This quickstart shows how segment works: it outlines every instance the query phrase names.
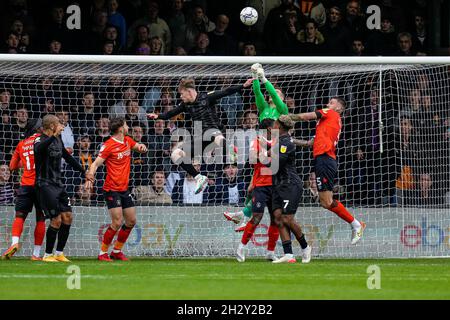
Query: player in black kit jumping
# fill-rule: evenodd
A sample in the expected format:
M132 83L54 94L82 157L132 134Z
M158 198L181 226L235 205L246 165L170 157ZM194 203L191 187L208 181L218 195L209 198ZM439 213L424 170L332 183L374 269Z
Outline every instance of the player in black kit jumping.
M200 121L202 126L202 132L201 136L193 138L190 146L191 154L198 150L202 154L193 154L198 157L202 155L205 148L211 144L214 148L223 146L225 143L225 138L223 132L224 128L217 114L215 106L215 102L224 97L240 91L244 88L251 87L253 79L249 79L242 85L232 86L224 90L209 92L197 92L194 80L190 78L181 79L178 90L182 101L176 108L160 115L153 113L147 114L148 118L153 119L160 119L167 120L183 112L189 113L193 121ZM204 190L208 182L207 177L199 173L193 166L191 162L191 157L187 157L185 150L190 148L181 142L178 146L173 149L171 156L173 163L178 164L188 173L194 177L197 184L195 194L199 193ZM203 141L203 132L209 131L212 137L211 141ZM193 147L197 144L197 148Z

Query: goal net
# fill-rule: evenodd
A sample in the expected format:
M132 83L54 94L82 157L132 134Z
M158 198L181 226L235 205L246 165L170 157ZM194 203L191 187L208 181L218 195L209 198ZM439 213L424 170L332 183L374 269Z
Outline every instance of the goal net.
M205 164L205 159L198 159L201 172L209 177L209 185L201 195L193 195L192 179L171 162L170 156L177 130L184 127L192 134L192 120L185 113L166 121L147 120L146 113L161 113L172 109L180 102L177 88L181 77L194 77L199 92L222 90L232 85L243 84L250 75L250 65L255 62L262 62L269 80L284 93L290 113L310 112L325 105L331 97L342 96L348 103L342 118L343 126L337 150L339 178L335 188L335 195L357 219L366 222L367 228L361 242L354 246L350 245L351 227L332 213L320 207L313 168L312 149L297 148L296 157L298 172L304 183L296 219L300 223L316 257L405 257L450 255L450 64L386 64L381 57L378 64L321 63L312 64L300 59L294 62L241 60L236 63L218 63L211 58L207 64L188 58L179 63L167 56L166 63L150 59L131 58L125 62L74 56L56 61L50 57L45 61L0 59L0 100L1 104L0 145L1 172L0 183L0 250L5 250L10 244L11 223L14 217L14 200L9 190L19 187L21 171L9 173L7 165L18 142L22 139L27 119L40 117L49 113L56 114L66 126L62 136L64 144L85 168L94 160L102 144L109 137L108 122L114 116L126 116L132 138L147 145L150 151L144 155L132 154L130 186L137 208L137 223L125 247L127 254L133 256L229 256L234 254L242 234L234 231L236 225L224 218L223 211L237 211L243 208L247 189L252 173L252 166L247 162L249 146L258 129L258 113L251 88L218 100L215 107L220 120L227 130L227 141L238 145L238 160L236 165ZM105 173L101 168L96 176L96 184L92 190L84 190L82 177L65 164L61 169L73 207L74 219L66 251L69 256L97 256L102 234L110 221L101 189ZM267 211L249 246L249 256L261 256L265 253L269 221ZM34 214L29 214L21 241L21 255L30 255L33 244ZM314 136L316 122L298 122L292 135L306 141ZM279 241L276 252L283 252ZM262 84L262 92L269 95Z

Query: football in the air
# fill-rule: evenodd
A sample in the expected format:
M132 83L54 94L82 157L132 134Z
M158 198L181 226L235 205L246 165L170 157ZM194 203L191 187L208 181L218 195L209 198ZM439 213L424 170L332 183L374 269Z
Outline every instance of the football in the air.
M240 13L240 19L244 25L251 26L253 25L257 22L258 18L258 12L252 7L245 7Z

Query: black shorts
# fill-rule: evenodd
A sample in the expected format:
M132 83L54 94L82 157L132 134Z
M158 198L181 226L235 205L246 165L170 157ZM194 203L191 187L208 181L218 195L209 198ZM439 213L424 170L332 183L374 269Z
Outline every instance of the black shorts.
M315 158L315 171L318 191L333 191L334 186L337 178L337 161L328 155L323 153Z
M272 206L273 210L282 209L282 214L295 214L299 205L302 194L302 188L300 184L280 184L282 185L273 186L273 195Z
M15 211L27 214L31 212L34 206L37 214L43 213L42 212L37 196L36 191L34 186L20 186L17 192L17 195L15 203Z
M41 208L44 213L45 217L51 219L57 217L60 213L65 212L72 212L70 198L64 187L60 186L50 185L43 185L45 186L36 187L36 190Z
M252 192L252 213L264 213L264 210L266 206L267 206L269 213L272 213L272 186L261 186L259 187L255 187Z
M135 206L134 203L131 193L128 191L121 192L111 191L104 191L104 196L108 209L111 209L121 207L122 209L126 209Z

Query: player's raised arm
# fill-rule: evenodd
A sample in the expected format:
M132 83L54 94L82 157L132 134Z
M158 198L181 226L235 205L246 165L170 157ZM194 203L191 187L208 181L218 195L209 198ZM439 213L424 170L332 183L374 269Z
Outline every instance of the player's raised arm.
M253 81L253 79L248 79L244 84L240 85L231 86L223 90L217 91L208 92L207 96L209 101L211 102L233 94L241 91L242 89L250 87Z
M294 121L308 121L315 120L319 119L317 112L309 112L307 113L293 114L289 114L289 117Z
M154 120L158 119L167 120L183 112L185 112L185 105L182 101L182 103L178 104L175 108L165 113L158 114L154 113L149 113L147 114L147 118Z

